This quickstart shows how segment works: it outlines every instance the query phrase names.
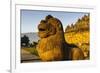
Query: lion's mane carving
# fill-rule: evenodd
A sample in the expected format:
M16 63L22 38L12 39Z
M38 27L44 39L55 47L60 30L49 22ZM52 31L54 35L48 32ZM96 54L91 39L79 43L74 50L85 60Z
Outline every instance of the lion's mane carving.
M83 57L83 52L78 47L74 45L71 45L65 42L64 33L62 24L60 20L50 15L49 15L43 20L41 20L39 25L38 26L38 30L39 30L38 34L41 39L40 40L38 44L36 49L37 49L39 55L43 62L44 61L51 61L66 60L82 60L84 56Z

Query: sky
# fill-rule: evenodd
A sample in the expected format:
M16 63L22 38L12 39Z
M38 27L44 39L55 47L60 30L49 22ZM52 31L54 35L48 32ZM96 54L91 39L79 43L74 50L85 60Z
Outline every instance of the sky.
M39 32L38 31L37 27L41 20L46 19L44 18L48 15L51 15L56 18L60 20L62 22L64 30L66 29L64 28L68 27L66 26L72 24L73 23L74 24L77 20L78 19L84 16L85 15L89 14L88 13L78 12L69 12L55 11L46 11L32 10L21 10L20 14L21 16L21 33L35 32Z

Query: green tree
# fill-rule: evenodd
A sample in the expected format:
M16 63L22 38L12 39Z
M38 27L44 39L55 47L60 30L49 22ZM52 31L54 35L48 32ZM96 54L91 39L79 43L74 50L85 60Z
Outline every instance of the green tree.
M28 47L29 43L29 37L25 35L22 37L21 38L21 46L24 47Z

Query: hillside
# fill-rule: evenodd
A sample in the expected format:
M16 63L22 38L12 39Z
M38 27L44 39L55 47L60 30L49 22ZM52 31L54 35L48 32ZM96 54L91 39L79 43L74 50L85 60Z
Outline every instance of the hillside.
M21 33L21 37L23 37L25 35L29 37L30 42L31 44L34 40L34 42L39 42L37 41L41 38L39 38L37 33L35 32L32 32L28 33Z

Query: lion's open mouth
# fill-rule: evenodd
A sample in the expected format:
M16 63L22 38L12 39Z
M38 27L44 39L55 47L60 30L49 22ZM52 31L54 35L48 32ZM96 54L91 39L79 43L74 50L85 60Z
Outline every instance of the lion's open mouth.
M39 31L44 31L47 30L43 28L39 28Z

